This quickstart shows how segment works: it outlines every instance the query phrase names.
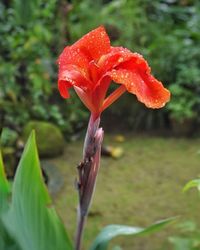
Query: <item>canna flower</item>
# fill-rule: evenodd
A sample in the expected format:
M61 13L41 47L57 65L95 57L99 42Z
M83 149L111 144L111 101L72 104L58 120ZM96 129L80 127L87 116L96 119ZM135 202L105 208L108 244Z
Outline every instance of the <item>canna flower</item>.
M86 107L90 110L91 114L85 139L83 151L83 159L78 166L78 174L77 187L79 196L78 217L78 222L75 243L75 249L80 250L82 234L85 222L91 202L95 187L97 177L100 165L101 148L104 134L103 129L99 127L101 113L115 101L125 92L127 91L135 95L139 101L143 103L150 108L161 108L169 101L170 97L169 91L163 87L162 83L156 79L151 74L151 70L147 63L142 56L137 53L133 53L127 49L122 47L112 47L108 36L103 26L101 26L87 34L71 46L67 46L60 55L58 61L59 66L58 83L58 87L61 95L65 98L70 98L69 89L73 87L76 92ZM111 94L107 95L109 87L112 81L119 85Z
M112 47L110 44L110 40L103 26L100 26L87 34L71 46L67 46L60 55L58 61L59 66L58 87L61 95L65 98L70 98L69 91L72 86L84 104L96 117L100 116L101 112L109 106L116 100L126 91L136 95L137 99L149 108L154 108L154 109L163 107L170 98L170 92L164 88L161 82L154 78L151 74L151 70L148 64L140 54L134 53L127 49L122 47ZM120 86L108 96L106 95L112 80Z

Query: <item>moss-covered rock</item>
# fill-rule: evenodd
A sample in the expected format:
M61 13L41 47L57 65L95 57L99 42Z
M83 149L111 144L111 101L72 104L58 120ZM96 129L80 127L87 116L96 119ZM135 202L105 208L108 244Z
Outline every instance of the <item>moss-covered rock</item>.
M54 157L59 155L62 154L64 147L64 139L61 132L57 126L48 122L38 121L29 121L25 127L24 127L22 135L24 141L25 140L26 141L30 133L33 129L36 131L36 136L39 153L40 157Z

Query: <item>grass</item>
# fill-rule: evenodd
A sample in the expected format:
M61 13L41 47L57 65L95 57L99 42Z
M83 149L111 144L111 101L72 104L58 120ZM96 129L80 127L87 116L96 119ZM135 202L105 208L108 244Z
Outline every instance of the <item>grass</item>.
M200 210L200 200L196 191L192 189L186 193L181 192L183 187L189 180L197 177L200 172L200 139L178 139L168 138L127 136L125 142L119 144L114 141L114 137L109 136L105 138L105 143L112 145L117 145L123 147L125 153L123 157L117 160L110 158L103 158L97 183L96 191L91 208L91 212L86 227L84 235L84 245L83 250L86 250L102 227L109 224L123 224L137 226L145 226L149 225L155 221L169 217L180 215L179 221L189 220L193 220L200 225L199 208ZM61 158L51 160L57 166L64 177L64 185L62 189L54 199L57 210L64 221L72 239L75 230L77 195L74 186L74 182L76 174L76 166L81 158L82 146L82 141L70 143L66 148L65 153ZM119 244L126 250L166 250L173 249L166 239L170 236L178 234L176 227L172 225L160 232L147 237L140 238L126 237L120 237L112 243Z

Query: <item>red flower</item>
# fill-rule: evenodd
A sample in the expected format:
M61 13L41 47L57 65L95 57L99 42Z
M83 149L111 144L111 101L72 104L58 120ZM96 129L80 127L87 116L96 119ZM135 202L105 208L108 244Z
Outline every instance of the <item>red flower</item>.
M61 95L65 98L69 98L69 88L73 87L86 107L94 114L98 115L116 100L123 93L127 90L129 92L137 96L138 100L150 108L162 108L170 98L170 92L164 88L161 82L154 78L151 74L151 70L147 63L141 55L137 53L133 53L127 49L122 47L112 47L108 36L103 26L101 26L87 34L71 46L67 46L61 54L58 60L59 68L58 87ZM106 97L106 94L112 80L121 85L113 93Z

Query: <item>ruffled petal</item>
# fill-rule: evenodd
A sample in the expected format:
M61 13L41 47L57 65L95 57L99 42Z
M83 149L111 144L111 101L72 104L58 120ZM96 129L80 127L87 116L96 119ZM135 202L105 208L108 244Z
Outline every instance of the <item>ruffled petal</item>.
M92 82L91 82L87 79L84 76L81 72L81 69L80 69L74 65L72 65L68 64L59 71L58 82L58 86L61 96L65 98L69 98L69 96L68 89L72 87L76 86L86 91L90 90L91 86L92 86Z
M121 84L125 85L127 91L131 93L136 95L139 101L143 103L149 108L154 108L154 109L163 107L169 100L170 98L170 92L166 89L163 86L161 82L160 82L151 75L145 72L144 71L142 75L137 68L135 70L131 70L123 69L113 70L107 73L112 79L114 81Z
M163 87L162 83L151 75L151 70L148 64L141 55L134 53L122 47L111 47L109 38L103 26L101 26L90 32L84 36L73 45L65 48L58 59L59 69L59 74L58 85L61 95L65 98L69 98L69 88L74 87L82 100L89 109L93 112L99 112L103 110L107 107L114 101L126 90L136 95L139 101L143 102L148 108L162 108L170 98L170 92ZM111 79L116 82L123 85L116 91L106 98L106 93Z
M73 45L73 48L78 49L87 56L89 60L98 60L101 56L110 52L110 40L103 26L101 26L93 30L85 35ZM90 55L90 59L89 57Z
M103 55L99 60L97 64L100 69L101 69L101 73L103 74L109 70L114 68L120 64L129 60L135 57L136 53L133 53L127 49L122 47L111 47L111 51L107 54Z
M89 61L85 54L81 52L78 48L73 48L73 46L67 46L63 51L59 57L58 60L59 69L59 73L65 70L66 66L67 68L69 64L77 66L80 70L80 72L86 77L88 77L88 75Z

